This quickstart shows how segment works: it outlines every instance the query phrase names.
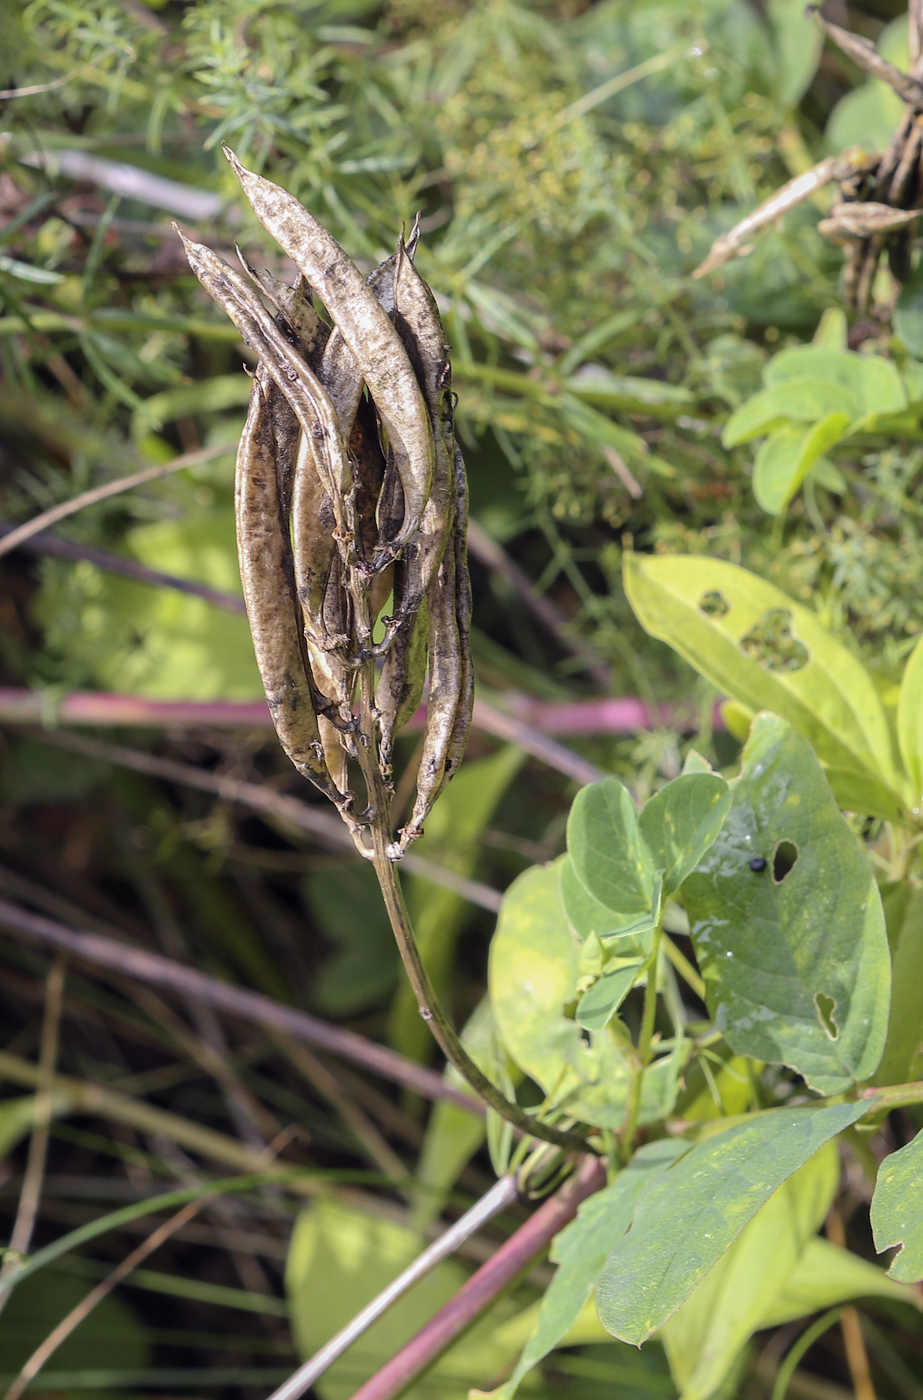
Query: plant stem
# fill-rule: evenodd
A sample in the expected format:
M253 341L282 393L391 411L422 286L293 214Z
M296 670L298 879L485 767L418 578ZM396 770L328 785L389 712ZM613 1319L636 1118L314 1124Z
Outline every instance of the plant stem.
M368 797L368 815L373 846L372 859L398 950L418 1004L421 1017L427 1022L438 1045L447 1059L489 1107L530 1136L542 1139L566 1150L585 1152L589 1149L584 1138L537 1121L517 1104L509 1100L487 1077L469 1055L436 994L419 952L392 855L393 846L390 823L390 797L379 767L375 737L374 662L370 659L361 666L359 676L361 736L364 741L359 744L359 758Z
M638 1061L631 1083L624 1127L621 1133L623 1161L630 1157L636 1135L640 1110L644 1075L651 1058L651 1048L655 1022L658 991L658 979L659 957L663 931L663 913L662 910L654 931L652 950L647 965L647 979L637 1053Z
M436 1315L354 1394L353 1400L393 1400L445 1350L496 1298L575 1215L581 1202L606 1185L606 1165L597 1157L585 1157L577 1170L557 1193L548 1199L494 1254L462 1287Z

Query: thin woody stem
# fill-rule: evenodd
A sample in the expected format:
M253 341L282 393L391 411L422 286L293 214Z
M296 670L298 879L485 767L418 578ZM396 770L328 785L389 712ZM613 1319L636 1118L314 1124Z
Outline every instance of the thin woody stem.
M537 1121L518 1105L506 1098L470 1057L436 994L421 958L391 852L390 797L379 768L375 735L374 686L374 661L368 660L361 666L359 676L361 732L367 743L359 744L359 760L367 790L370 830L373 846L372 859L397 946L422 1016L446 1058L471 1086L484 1102L525 1133L571 1151L587 1152L586 1139ZM356 602L359 588L352 594Z

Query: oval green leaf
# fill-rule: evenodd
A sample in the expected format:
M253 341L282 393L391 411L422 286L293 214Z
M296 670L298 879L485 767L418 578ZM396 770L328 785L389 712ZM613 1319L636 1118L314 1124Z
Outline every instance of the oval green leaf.
M828 1140L860 1118L869 1109L866 1103L770 1111L737 1125L693 1148L640 1196L632 1228L617 1242L604 1267L597 1292L597 1308L601 1322L614 1337L639 1346L674 1314L778 1187Z
M830 413L841 412L849 423L860 416L863 409L858 398L848 386L831 378L807 375L773 384L744 403L729 419L721 436L724 447L734 447L766 432L779 420L812 423Z
M849 426L850 419L843 412L830 412L808 428L802 428L786 425L775 430L760 447L754 462L753 481L754 493L762 509L773 516L781 513L803 483L811 469L835 443L841 439Z
M871 1221L875 1246L879 1253L894 1246L901 1246L888 1271L888 1277L906 1283L915 1282L923 1278L923 1133L919 1133L909 1144L886 1157L880 1168L871 1207Z

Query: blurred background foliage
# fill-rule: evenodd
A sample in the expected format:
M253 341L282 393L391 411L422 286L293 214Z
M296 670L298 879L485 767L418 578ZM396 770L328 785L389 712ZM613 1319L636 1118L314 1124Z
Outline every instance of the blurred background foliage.
M0 893L67 923L136 942L329 1017L426 1061L432 1048L399 981L387 928L368 872L274 818L195 787L182 773L240 780L311 801L262 728L227 730L202 721L118 735L124 748L186 766L167 777L133 771L111 746L74 752L52 725L58 699L77 688L168 700L245 701L260 697L244 618L201 597L128 579L86 557L96 550L237 595L231 498L233 446L245 413L248 352L188 272L170 219L226 254L291 274L241 201L219 143L295 192L368 269L392 250L399 229L421 211L419 266L437 293L451 344L475 521L558 611L560 625L543 626L482 547L473 560L476 659L482 695L568 702L610 695L693 702L703 726L693 742L721 764L734 759L734 741L711 731L712 694L633 621L618 584L622 548L684 550L740 561L814 605L860 649L887 687L923 623L919 414L837 450L837 470L771 520L751 493L752 448L722 448L722 425L758 388L769 356L812 338L837 300L841 252L815 231L827 196L801 206L742 259L699 283L690 277L715 237L792 175L852 143L883 145L897 121L894 98L821 43L799 0L390 0L37 0L0 5L0 322L3 521L16 524L89 488L179 454L215 448L212 459L78 512L55 530L80 558L18 552L2 559L2 682L40 693L49 729L2 728ZM470 1200L488 1177L478 1134L440 1108L427 1126L421 1106L252 1027L222 1023L73 966L63 1005L63 1068L83 1081L119 1088L135 1114L68 1112L55 1120L37 1238L43 1242L123 1201L228 1170L235 1149L255 1155L284 1125L299 1125L282 1161L379 1176L299 1232L288 1276L296 1329L289 1331L283 1267L300 1200L284 1185L210 1207L60 1350L44 1388L53 1393L263 1394L319 1336L310 1319L323 1300L333 1324L360 1303L348 1211L379 1212L381 1246L367 1277L405 1250L424 1203ZM571 781L479 732L464 771L435 811L419 854L498 891L527 865L560 853ZM480 1003L491 914L417 874L409 893L435 975L463 1022ZM657 1347L629 1356L613 1344L557 1353L534 1393L586 1399L674 1394ZM2 941L6 1094L21 1098L39 1038L47 961L34 948ZM39 1336L135 1238L123 1231L67 1256L42 1290L23 1286L0 1319L0 1338ZM678 771L686 736L664 730L588 734L573 741L587 759L622 776L641 798ZM918 1397L923 1340L881 1308L870 1342L881 1396ZM829 12L903 62L907 46L900 2L836 3ZM487 1336L414 1394L462 1395L516 1353ZM810 1352L790 1394L838 1400L847 1374L833 1332ZM893 332L882 287L883 314L849 330L849 347L892 357L908 378L917 348ZM29 1122L19 1114L0 1169L2 1211L13 1220ZM769 1396L779 1349L771 1336L756 1347L734 1395ZM310 1251L333 1251L341 1283L322 1300L318 1286ZM217 1166L192 1130L206 1123L231 1144ZM869 1253L864 1204L855 1199L855 1248ZM15 1370L28 1347L1 1342L0 1367ZM516 1293L521 1307L537 1297L538 1275ZM349 1368L317 1394L343 1395Z

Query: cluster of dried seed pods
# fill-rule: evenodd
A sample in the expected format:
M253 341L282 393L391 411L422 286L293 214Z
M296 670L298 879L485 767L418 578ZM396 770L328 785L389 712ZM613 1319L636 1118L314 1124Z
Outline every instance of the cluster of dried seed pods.
M718 238L694 276L704 276L734 257L746 255L752 249L752 237L833 181L839 186L839 198L818 226L820 232L846 249L842 295L851 309L862 315L869 309L875 274L884 253L897 283L906 282L911 270L911 251L923 200L923 0L911 0L908 17L911 72L906 74L884 59L871 43L816 14L817 21L832 42L864 72L887 83L906 105L904 114L885 153L871 155L859 148L823 160L785 185L725 235Z
M394 859L421 833L424 818L462 758L471 722L473 678L469 646L471 602L466 559L467 491L464 464L455 440L448 349L435 299L414 265L418 230L366 279L332 237L292 195L244 167L226 151L255 214L301 272L294 288L242 262L241 273L209 249L183 238L190 265L207 291L225 310L259 360L237 459L236 498L240 569L256 655L278 737L295 766L335 803L364 855L373 855L374 829L386 820L394 738L419 705L428 673L427 720L411 818L387 849ZM350 760L363 772L368 805L360 812L347 782ZM332 326L315 310L315 296L328 312Z

